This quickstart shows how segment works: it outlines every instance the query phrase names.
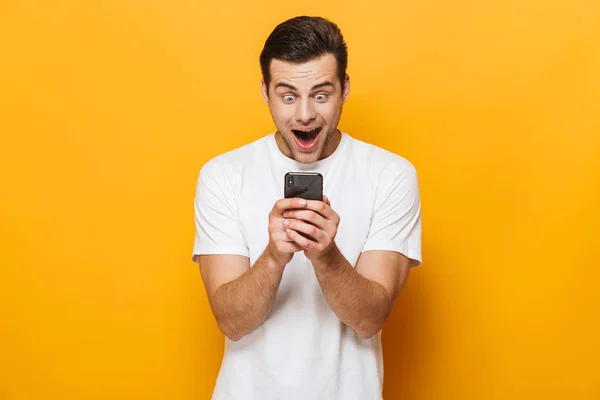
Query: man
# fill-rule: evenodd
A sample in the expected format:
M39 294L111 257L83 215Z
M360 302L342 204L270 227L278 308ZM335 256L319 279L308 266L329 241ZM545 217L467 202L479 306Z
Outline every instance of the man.
M226 337L226 348L213 396L214 400L365 400L382 398L383 365L380 332L405 281L409 268L421 264L421 209L416 171L408 161L387 151L352 138L337 127L351 85L346 71L348 49L336 24L322 18L297 17L278 25L266 41L260 60L263 75L262 92L278 131L212 159L200 170L195 203L196 228L193 261L198 262L211 307L219 327ZM283 199L284 176L287 171L311 171L323 174L324 195L322 200Z

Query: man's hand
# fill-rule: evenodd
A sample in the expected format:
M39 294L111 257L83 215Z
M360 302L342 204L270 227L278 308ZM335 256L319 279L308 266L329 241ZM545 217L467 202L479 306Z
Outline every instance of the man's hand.
M269 238L269 243L266 250L270 256L280 264L285 265L291 260L295 252L303 250L303 248L291 238L286 232L286 226L284 226L284 218L283 214L292 210L306 207L306 200L295 198L289 198L285 199L281 199L277 201L269 214L269 222L268 226Z
M284 211L282 215L285 219L283 222L286 235L299 249L304 250L306 256L312 261L324 258L336 248L334 240L336 236L340 218L330 206L330 200L325 196L323 196L323 201L310 200L304 201L304 205L298 202L295 209ZM308 238L300 233L310 236Z
M262 254L250 268L248 257L221 254L203 255L199 257L200 268L212 310L221 331L232 340L237 341L254 330L265 321L271 310L286 265L293 256L294 252L304 250L288 236L283 223L284 219L282 215L288 209L303 208L307 203L303 200L295 198L278 200L269 214L269 244Z

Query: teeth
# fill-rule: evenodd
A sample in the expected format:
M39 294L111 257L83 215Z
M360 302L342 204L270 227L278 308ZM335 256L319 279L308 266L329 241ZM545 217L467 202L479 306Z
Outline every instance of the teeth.
M319 129L320 128L316 128L312 130L303 130L295 129L294 131L307 134L310 133L316 133Z

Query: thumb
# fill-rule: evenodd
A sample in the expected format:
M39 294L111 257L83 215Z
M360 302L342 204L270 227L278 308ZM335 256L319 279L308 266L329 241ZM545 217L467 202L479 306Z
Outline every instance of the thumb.
M327 196L323 195L323 203L324 201L327 205L331 206L330 201Z

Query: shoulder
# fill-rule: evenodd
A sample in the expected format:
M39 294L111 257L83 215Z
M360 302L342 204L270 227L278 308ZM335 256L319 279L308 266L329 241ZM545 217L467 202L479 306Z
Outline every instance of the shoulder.
M266 159L266 153L268 150L268 141L271 135L266 135L250 143L226 152L213 157L200 167L200 177L210 179L221 179L234 180L242 175L246 167L251 164L259 162Z
M378 181L383 178L384 180L395 179L402 177L406 177L410 179L416 179L417 175L417 171L415 167L407 158L388 150L370 143L354 138L350 137L351 149L351 157L356 160L359 160L367 165L371 179Z

